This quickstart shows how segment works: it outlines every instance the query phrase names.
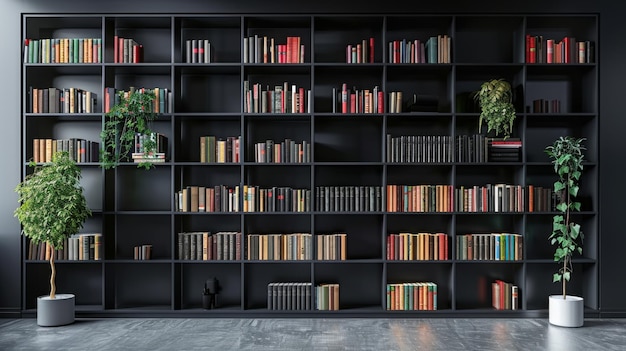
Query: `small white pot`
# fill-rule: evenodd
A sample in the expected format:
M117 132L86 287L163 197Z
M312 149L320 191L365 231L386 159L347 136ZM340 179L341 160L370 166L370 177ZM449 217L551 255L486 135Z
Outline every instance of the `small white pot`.
M582 297L566 295L565 300L562 295L551 295L549 298L549 323L553 325L565 327L579 327L583 326L584 320L584 300Z

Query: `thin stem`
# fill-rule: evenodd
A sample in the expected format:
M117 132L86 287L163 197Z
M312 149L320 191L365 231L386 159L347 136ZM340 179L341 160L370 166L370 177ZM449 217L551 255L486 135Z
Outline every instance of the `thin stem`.
M54 247L51 245L47 245L48 247L48 252L50 255L50 260L49 258L51 269L50 285L51 289L50 292L50 297L51 299L55 299L56 288L55 283L56 271L54 261Z

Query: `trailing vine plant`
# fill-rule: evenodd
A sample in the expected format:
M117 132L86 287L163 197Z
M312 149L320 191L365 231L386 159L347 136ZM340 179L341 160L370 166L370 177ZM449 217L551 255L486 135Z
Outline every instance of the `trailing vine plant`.
M135 150L136 142L135 135L150 135L154 132L150 129L150 122L154 121L158 115L153 108L153 102L155 98L154 92L147 90L133 90L132 88L130 92L119 91L117 95L119 101L106 113L104 126L100 136L104 147L101 150L101 163L103 168L108 169L116 167L121 162L132 162L131 154ZM149 154L155 151L157 146L156 141L152 138L144 138L143 147L144 154ZM148 162L140 162L137 166L148 169L152 167L154 163Z
M511 86L505 79L494 79L484 82L481 86L480 90L475 93L474 97L479 103L481 110L479 121L479 134L481 130L483 123L487 123L487 132L494 131L496 136L502 135L505 139L509 137L512 131L514 121L516 117L515 109L512 100L513 100Z
M575 200L579 190L579 182L583 168L583 150L587 150L582 144L585 138L560 137L550 146L546 147L545 151L551 159L554 166L554 171L558 176L558 180L554 182L553 190L557 198L556 210L562 213L553 217L553 229L549 237L551 244L556 246L553 260L562 264L558 271L553 276L553 282L561 282L563 298L566 299L566 283L570 280L573 269L572 262L572 255L576 252L582 254L583 233L579 225L572 220L571 211L580 211L581 203Z

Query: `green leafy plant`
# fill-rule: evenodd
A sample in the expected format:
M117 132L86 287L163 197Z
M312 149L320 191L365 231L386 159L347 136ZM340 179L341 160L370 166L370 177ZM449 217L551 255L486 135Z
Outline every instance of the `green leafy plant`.
M582 254L583 233L579 225L572 220L571 211L580 211L581 204L575 200L579 190L579 182L583 168L583 150L587 150L582 144L585 138L561 137L550 146L546 147L545 151L551 159L554 166L554 170L559 179L554 182L553 190L556 195L557 202L556 209L563 214L553 216L553 229L549 237L551 244L556 246L554 260L563 264L553 276L553 282L561 282L563 298L566 298L566 282L570 281L572 270L572 255L576 252Z
M479 103L481 110L479 121L479 132L481 131L483 123L487 123L487 132L494 131L496 136L502 135L505 139L509 137L512 131L514 121L516 117L515 109L511 99L513 99L511 86L505 79L495 79L484 82L481 86L480 90L475 93L474 97Z
M81 176L81 170L70 157L68 152L58 152L53 155L52 162L38 166L32 161L30 165L35 168L33 173L29 174L15 189L18 194L20 204L14 213L22 225L21 233L31 240L34 244L45 242L49 250L62 249L64 240L74 234L78 233L87 217L92 215L87 205L80 182ZM56 288L55 284L56 272L54 262L54 255L50 254L51 273L50 282L50 298L55 298Z
M101 152L101 159L102 167L106 169L113 168L121 162L131 162L131 154L134 150L136 145L135 135L150 135L154 132L150 129L150 123L156 119L158 114L154 112L152 105L155 98L154 92L148 91L132 90L128 93L123 91L118 92L119 101L106 113L104 127L101 133L101 138L103 145ZM156 141L151 138L146 138L142 145L145 154L149 154L155 151L156 147ZM148 162L140 162L137 166L148 169L152 167L154 163Z

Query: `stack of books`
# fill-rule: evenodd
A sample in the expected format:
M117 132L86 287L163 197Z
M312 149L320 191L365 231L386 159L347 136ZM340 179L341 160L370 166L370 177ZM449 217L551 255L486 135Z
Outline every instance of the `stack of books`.
M487 148L488 162L517 162L521 161L521 156L522 142L520 138L509 138L505 139L501 138L487 138Z

